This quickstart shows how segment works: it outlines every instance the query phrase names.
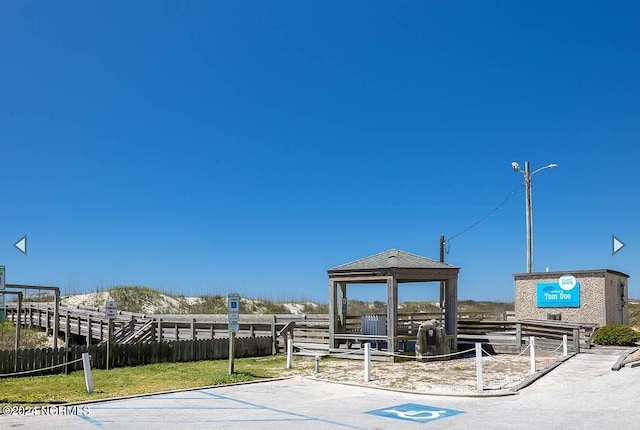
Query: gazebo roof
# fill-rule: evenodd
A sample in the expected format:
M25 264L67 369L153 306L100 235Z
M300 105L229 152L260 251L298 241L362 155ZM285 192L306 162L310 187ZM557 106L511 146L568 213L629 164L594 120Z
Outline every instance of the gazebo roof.
M367 271L384 269L459 269L458 267L404 251L396 249L389 249L389 250L364 258L328 269L328 273L347 271Z

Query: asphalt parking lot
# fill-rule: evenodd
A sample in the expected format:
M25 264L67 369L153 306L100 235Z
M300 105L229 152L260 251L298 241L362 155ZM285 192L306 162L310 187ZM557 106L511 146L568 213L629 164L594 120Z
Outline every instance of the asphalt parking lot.
M636 407L640 394L640 368L624 368L618 372L609 370L620 354L619 349L583 353L569 360L516 395L499 397L449 397L406 393L331 383L301 377L283 380L180 392L86 404L79 415L62 415L0 416L0 428L96 429L179 429L189 428L222 429L258 428L263 429L297 428L312 429L463 428L496 429L637 429L640 422L640 410Z

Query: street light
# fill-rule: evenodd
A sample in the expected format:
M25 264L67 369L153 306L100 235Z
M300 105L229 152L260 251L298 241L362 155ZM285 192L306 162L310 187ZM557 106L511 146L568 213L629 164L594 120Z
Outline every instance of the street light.
M524 172L521 171L518 162L512 162L512 167L515 172L520 172L524 174L526 191L525 195L526 211L526 222L527 260L527 273L531 273L533 270L533 241L532 214L531 191L531 179L533 175L545 169L558 167L557 164L553 163L538 169L530 173L530 166L529 161L525 161L525 167Z

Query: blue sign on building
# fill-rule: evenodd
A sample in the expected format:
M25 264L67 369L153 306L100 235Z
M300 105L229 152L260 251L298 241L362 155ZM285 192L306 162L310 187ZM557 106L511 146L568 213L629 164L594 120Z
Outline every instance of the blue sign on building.
M541 308L554 307L580 307L580 283L576 281L573 276L567 275L560 278L558 282L537 283L537 306Z
M369 414L385 417L417 422L428 422L443 418L450 417L465 412L456 410L411 403L365 412Z

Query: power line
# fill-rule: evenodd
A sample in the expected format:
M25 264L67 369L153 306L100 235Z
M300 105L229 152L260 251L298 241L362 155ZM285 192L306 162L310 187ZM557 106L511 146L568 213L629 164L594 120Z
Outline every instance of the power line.
M463 230L451 237L447 241L446 253L449 254L450 248L450 242L457 237L465 233L473 228L479 224L502 207L509 200L513 197L519 189L525 187L522 183L512 191L502 202L481 218Z

